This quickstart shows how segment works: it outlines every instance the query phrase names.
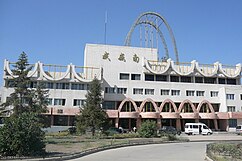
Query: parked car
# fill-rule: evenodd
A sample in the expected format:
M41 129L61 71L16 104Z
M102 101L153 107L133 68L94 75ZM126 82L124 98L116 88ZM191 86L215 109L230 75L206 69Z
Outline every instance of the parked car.
M179 135L182 133L180 132L182 131L178 130L172 126L163 126L160 130L159 128L159 133L162 134L170 134L177 135L175 134Z
M236 128L236 134L240 135L241 133L242 135L242 125L237 125Z
M213 133L211 129L207 127L208 126L203 123L186 123L185 126L185 134L190 135L202 134L203 135L212 135Z

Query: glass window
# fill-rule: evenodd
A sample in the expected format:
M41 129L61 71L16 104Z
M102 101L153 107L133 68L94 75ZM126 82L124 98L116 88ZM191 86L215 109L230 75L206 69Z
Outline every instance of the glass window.
M56 105L65 106L66 99L54 99L54 105Z
M161 95L169 95L169 91L171 91L166 89L161 89Z
M145 75L145 81L154 81L154 75L146 74Z
M225 79L223 78L219 78L218 80L219 82L217 83L221 84L225 84Z
M180 90L171 90L171 95L174 96L179 96L180 94Z
M143 92L143 89L141 88L134 88L133 90L133 94L141 94L142 96Z
M206 77L204 79L204 83L211 84L215 84L216 82L216 78Z
M240 100L242 100L242 94L240 94Z
M31 81L28 86L30 88L36 88L37 86L37 81Z
M69 89L69 83L56 83L56 89Z
M226 94L226 99L229 100L234 100L234 94Z
M154 95L154 89L145 89L145 95Z
M227 112L235 112L235 106L227 106Z
M191 83L191 77L183 76L181 76L181 82Z
M131 74L131 80L140 80L141 78L140 79L140 74Z
M203 83L203 77L195 77L195 83Z
M179 82L179 77L177 76L171 76L170 79L171 82Z
M186 92L186 96L194 96L195 91L187 90Z
M211 97L218 97L218 91L211 91L210 93Z
M54 89L54 83L50 82L46 82L45 85L46 88L49 89Z
M114 101L104 101L102 105L102 108L105 109L115 110L116 108L116 102Z
M71 85L71 89L74 90L87 90L87 88L85 88L85 84L72 83Z
M199 96L204 96L205 91L196 91L196 95Z
M116 91L114 87L105 87L105 93L113 93L111 94L116 93Z
M228 120L229 124L229 127L236 127L237 125L237 119L230 119Z
M127 88L117 88L117 93L120 94L126 94L127 90Z
M156 75L156 81L167 81L167 76L165 75Z
M234 85L236 85L236 79L227 79L227 84Z
M80 99L74 99L73 102L73 106L79 106L79 107L84 105L85 101L86 100Z
M47 105L53 105L53 99L51 98L47 98Z
M120 73L120 80L129 80L129 74L127 73Z

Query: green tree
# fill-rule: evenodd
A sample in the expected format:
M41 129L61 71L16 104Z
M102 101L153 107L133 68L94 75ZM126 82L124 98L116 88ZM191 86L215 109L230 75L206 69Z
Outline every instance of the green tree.
M105 127L106 124L107 126L108 118L106 112L101 108L102 98L101 89L101 85L98 79L96 78L94 78L89 87L89 89L86 95L86 100L84 105L83 108L80 108L80 114L81 115L77 116L77 128L79 128L79 131L83 131L83 129L90 128L91 128L92 134L93 137L95 134L95 130L98 129Z
M156 131L157 129L155 121L152 121L148 120L144 122L142 122L140 129L139 128L138 132L140 135L140 136L148 138L153 137L156 135Z
M30 82L31 81L28 74L32 67L28 64L28 60L27 55L23 52L20 56L14 67L13 71L14 77L12 80L14 87L14 91L7 100L2 106L7 109L12 108L13 113L10 117L5 119L4 125L0 130L0 136L1 140L0 147L0 154L5 156L9 155L14 156L19 155L17 156L36 155L43 154L44 149L45 145L44 140L44 134L41 130L41 127L43 127L43 124L41 124L41 113L46 112L47 104L47 91L43 90L41 85L38 85L36 89L29 88Z

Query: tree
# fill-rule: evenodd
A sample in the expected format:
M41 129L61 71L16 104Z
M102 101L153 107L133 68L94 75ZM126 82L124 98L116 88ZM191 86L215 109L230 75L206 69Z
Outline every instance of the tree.
M101 89L101 85L98 79L96 78L94 78L89 87L89 89L86 95L86 100L84 105L83 108L80 108L80 114L81 115L77 116L77 126L79 129L79 131L90 127L92 132L92 136L96 135L95 134L95 130L98 129L102 128L107 124L108 120L108 118L106 112L101 108L102 98Z
M41 127L43 127L43 124L41 124L41 113L46 112L47 104L47 91L43 90L41 85L37 85L36 89L28 88L31 80L28 76L29 71L31 70L31 66L28 64L28 60L27 55L23 52L20 56L14 67L13 74L15 75L12 80L14 87L14 91L7 100L2 106L6 108L8 107L12 107L13 113L10 117L5 119L4 126L0 130L0 136L1 140L0 147L0 155L23 156L44 154L43 153L45 145L44 140L44 132L41 131Z
M139 128L138 132L140 135L140 136L148 138L152 137L156 135L156 128L157 130L156 123L153 121L148 120L144 122L141 124L140 130Z

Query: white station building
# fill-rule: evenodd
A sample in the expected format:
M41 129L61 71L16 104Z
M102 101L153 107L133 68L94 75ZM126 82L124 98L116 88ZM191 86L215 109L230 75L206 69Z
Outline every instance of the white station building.
M236 125L242 124L242 96L241 73L241 64L230 66L223 65L218 62L211 64L201 64L194 60L189 63L177 63L170 59L162 61L158 59L157 49L122 46L105 45L95 44L87 44L85 48L84 61L84 67L76 66L72 64L66 66L60 65L47 65L40 62L35 63L33 68L29 75L32 81L29 88L35 88L39 82L44 82L49 90L49 98L48 113L50 125L69 126L74 125L74 118L79 112L79 108L85 103L85 97L90 83L95 76L101 81L103 92L103 101L102 108L105 109L114 126L131 130L134 127L139 128L142 121L149 119L156 121L158 128L165 125L174 127L183 130L186 122L202 122L208 125L211 129L223 131L231 131L235 129ZM4 85L1 89L1 102L5 102L7 98L14 90L10 80L14 77L11 70L13 63L5 59L4 66Z

